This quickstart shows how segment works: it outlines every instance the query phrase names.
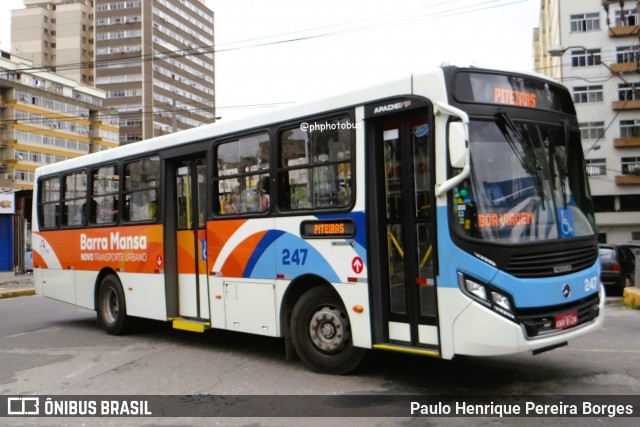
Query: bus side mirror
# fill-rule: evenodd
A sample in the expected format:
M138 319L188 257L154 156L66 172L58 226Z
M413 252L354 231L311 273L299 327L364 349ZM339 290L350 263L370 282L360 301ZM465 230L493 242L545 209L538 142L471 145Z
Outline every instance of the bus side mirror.
M461 122L451 122L449 125L448 140L450 167L460 169L466 165L467 157L467 125Z

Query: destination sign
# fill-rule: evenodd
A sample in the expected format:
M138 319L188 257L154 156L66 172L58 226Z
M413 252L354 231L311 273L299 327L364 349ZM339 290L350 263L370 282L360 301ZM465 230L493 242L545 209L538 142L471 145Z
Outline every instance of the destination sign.
M575 114L570 94L566 89L552 82L530 76L484 72L461 71L456 74L453 88L455 97L459 102L485 104L495 104L533 109L559 111L571 114Z
M301 225L301 236L304 238L350 238L355 236L355 223L349 219L342 220L318 221L304 221Z
M535 93L520 91L496 87L494 90L494 103L499 104L504 104L517 106L531 108L537 108L537 98Z

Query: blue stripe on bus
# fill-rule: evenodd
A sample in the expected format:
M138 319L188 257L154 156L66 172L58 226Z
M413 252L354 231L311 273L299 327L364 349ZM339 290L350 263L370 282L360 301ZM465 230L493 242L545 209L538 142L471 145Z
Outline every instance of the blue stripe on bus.
M271 230L261 239L244 270L243 277L254 278L272 279L279 274L289 278L299 277L304 274L318 274L330 282L340 282L339 276L323 255L305 240L296 235L279 230Z
M258 263L265 253L269 253L268 249L279 237L285 233L283 230L269 230L262 238L252 253L243 272L243 277L255 277L252 273ZM265 277L275 277L275 272L273 262L271 262L271 268L272 272L263 271L260 276ZM273 260L273 256L266 256L272 260Z

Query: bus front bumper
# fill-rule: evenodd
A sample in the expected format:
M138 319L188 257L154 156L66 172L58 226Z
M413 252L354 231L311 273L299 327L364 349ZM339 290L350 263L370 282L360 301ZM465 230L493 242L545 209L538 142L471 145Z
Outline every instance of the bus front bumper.
M580 325L559 331L556 333L534 338L527 338L522 326L502 316L471 300L465 308L456 319L453 325L453 353L458 355L481 356L503 355L529 351L535 354L564 345L569 341L597 330L603 325L604 317L605 294L601 286L599 304L599 314L595 319Z

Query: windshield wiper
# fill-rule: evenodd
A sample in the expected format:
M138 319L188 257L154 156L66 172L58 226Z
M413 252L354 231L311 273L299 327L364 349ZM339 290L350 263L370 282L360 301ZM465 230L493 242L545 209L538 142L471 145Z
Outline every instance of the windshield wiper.
M530 139L523 136L515 124L505 111L500 110L496 114L497 124L515 155L516 155L523 169L533 177L536 191L541 203L541 208L545 211L545 206L543 194L543 186L540 174L541 167L538 163L534 150L533 143ZM518 150L518 146L522 148L522 153ZM515 139L511 135L515 135Z
M569 121L566 119L562 119L563 142L564 150L562 158L560 160L564 160L564 164L560 165L557 172L560 178L560 188L562 196L563 202L563 207L566 208L567 206L567 196L565 186L565 181L567 180L568 160L568 151L570 142L570 138ZM553 151L553 155L556 160L558 160L556 153L556 148L555 143L552 142ZM554 162L554 166L556 165Z

